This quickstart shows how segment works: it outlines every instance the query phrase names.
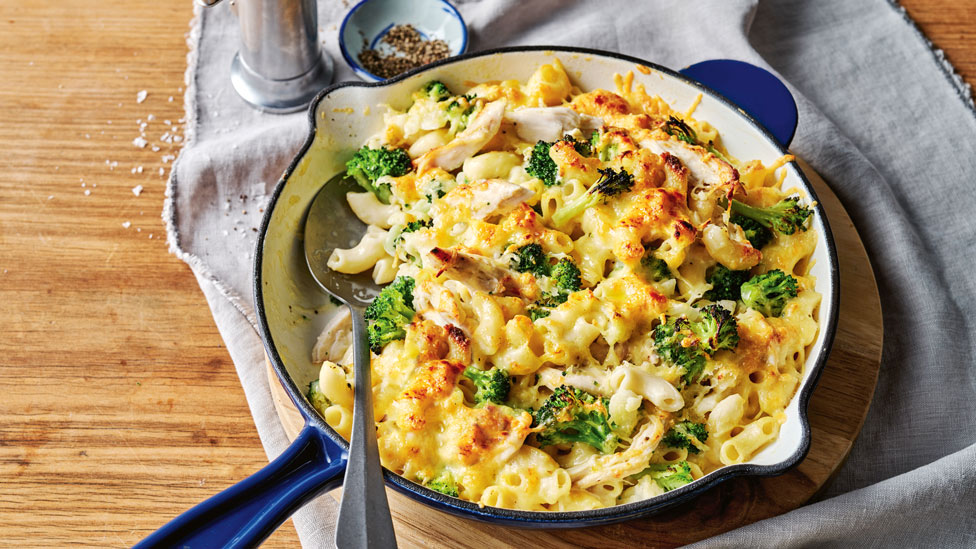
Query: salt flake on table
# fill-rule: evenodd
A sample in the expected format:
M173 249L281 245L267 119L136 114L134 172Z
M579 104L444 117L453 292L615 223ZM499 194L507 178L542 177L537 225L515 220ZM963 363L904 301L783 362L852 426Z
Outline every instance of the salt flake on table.
M154 114L150 114L147 116L147 120L150 121L151 121L155 120L155 116Z
M137 103L141 103L145 101L147 97L148 93L147 90L140 90L137 94L137 95L136 99Z
M89 196L91 194L91 190L87 189L84 192L85 196Z
M139 196L143 190L143 186L141 185L137 185L131 189L132 193L136 196Z
M141 137L136 137L132 142L136 147L140 148L144 148L147 146L148 142L146 139L140 136Z
M126 229L130 228L131 224L131 222L130 221L126 221L122 223L123 228L127 228Z

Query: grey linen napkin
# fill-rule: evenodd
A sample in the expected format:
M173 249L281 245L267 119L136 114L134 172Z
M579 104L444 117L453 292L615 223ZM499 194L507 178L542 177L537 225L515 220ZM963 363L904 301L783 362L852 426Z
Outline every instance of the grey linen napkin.
M546 0L457 0L471 32L473 50L520 44L574 45L618 51L677 68L710 58L738 58L775 71L787 82L798 101L800 123L791 148L827 180L850 212L871 256L882 297L885 333L883 367L871 410L849 460L819 502L700 543L702 547L911 546L947 547L976 546L976 331L975 220L972 176L976 171L976 116L969 90L896 4L883 0L806 2L781 0L632 3L623 1L581 2ZM226 4L198 12L191 29L187 77L187 142L172 171L164 213L171 250L193 268L238 371L267 455L276 456L288 445L270 398L260 339L255 332L250 277L256 231L267 195L305 137L306 115L270 116L248 108L229 86L229 64L238 42L238 25ZM331 547L337 505L324 495L294 515L299 535L306 547ZM320 27L327 50L336 62L336 81L354 79L340 57L335 36L346 7L335 1L319 4Z

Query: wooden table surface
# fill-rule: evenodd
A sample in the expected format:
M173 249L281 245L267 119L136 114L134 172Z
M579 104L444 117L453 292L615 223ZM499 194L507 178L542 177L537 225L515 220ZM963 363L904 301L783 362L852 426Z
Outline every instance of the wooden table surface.
M0 5L0 327L0 547L44 547L77 544L102 547L129 546L186 508L252 473L266 463L238 378L189 267L168 253L160 213L170 156L179 150L186 51L185 36L192 13L191 3L136 0L122 4L87 0L30 1L6 0ZM970 83L976 82L976 0L902 0L911 15ZM295 547L299 543L290 522L267 540L266 547ZM142 122L148 143L143 149L132 144Z

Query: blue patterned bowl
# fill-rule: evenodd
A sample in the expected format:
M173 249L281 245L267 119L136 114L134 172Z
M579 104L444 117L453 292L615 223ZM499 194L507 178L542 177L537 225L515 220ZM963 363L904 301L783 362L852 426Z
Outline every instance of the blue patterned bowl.
M445 0L411 0L407 3L400 0L362 0L350 10L342 22L339 33L339 44L343 58L359 77L368 82L377 82L384 79L365 69L359 61L359 54L366 48L373 49L380 45L382 39L394 25L411 24L426 39L442 39L450 46L451 56L456 56L465 52L468 44L468 34L464 20L456 8Z

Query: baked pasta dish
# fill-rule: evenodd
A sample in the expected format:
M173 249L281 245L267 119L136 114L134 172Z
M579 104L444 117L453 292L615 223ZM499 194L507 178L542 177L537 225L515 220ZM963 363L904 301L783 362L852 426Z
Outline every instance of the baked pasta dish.
M487 506L536 511L566 511L598 508L643 500L676 489L718 468L750 460L776 437L801 379L807 351L817 337L819 296L809 270L818 235L810 229L811 203L795 189L783 188L787 155L769 165L733 158L710 123L694 119L695 103L681 112L634 82L633 73L616 76L608 89L580 90L556 59L538 68L528 81L469 82L462 91L433 80L416 90L406 111L387 107L384 129L350 154L347 171L364 189L347 195L348 205L368 227L357 246L332 251L329 267L344 273L370 272L385 287L366 310L378 441L383 466L408 479L448 495ZM351 423L353 373L349 312L337 310L312 351L322 370L309 389L309 399L336 431L348 439Z

